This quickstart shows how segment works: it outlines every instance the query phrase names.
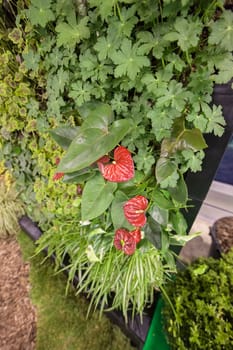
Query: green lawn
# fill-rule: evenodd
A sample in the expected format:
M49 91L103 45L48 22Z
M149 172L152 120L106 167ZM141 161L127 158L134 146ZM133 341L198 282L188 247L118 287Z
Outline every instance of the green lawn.
M113 325L109 319L105 316L99 319L99 313L95 312L86 319L88 305L85 297L76 297L74 291L71 287L68 295L65 295L66 281L66 277L62 273L55 275L51 262L47 261L42 264L44 258L44 254L33 257L34 249L34 244L31 240L25 233L21 232L17 237L22 249L24 260L30 262L31 299L37 310L38 319L37 326L37 343L36 350L88 350L92 349L99 350L131 350L136 349L130 345L130 341L124 335L117 326Z

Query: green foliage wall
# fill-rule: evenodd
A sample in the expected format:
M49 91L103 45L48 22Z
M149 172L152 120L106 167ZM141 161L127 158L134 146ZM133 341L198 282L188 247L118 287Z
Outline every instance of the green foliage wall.
M1 126L0 131L1 139L0 144L1 150L0 155L0 159L5 161L6 166L12 171L17 182L17 188L21 193L21 197L27 205L27 211L36 221L41 222L42 225L55 215L56 210L68 212L72 206L69 202L69 197L73 197L76 189L75 186L70 185L68 191L66 185L60 183L55 185L52 181L52 177L55 166L56 157L60 156L61 152L56 145L48 136L47 131L50 126L56 125L56 119L47 115L40 103L40 85L37 79L34 80L29 76L24 64L22 53L25 47L27 39L27 33L17 28L13 28L11 23L1 21L0 71L0 98ZM24 3L19 1L18 4L18 12L21 13ZM2 19L6 14L1 7ZM51 181L47 181L50 177Z
M204 144L197 128L203 133L214 132L217 136L222 134L224 123L221 112L221 107L209 106L214 83L226 83L232 76L232 12L223 10L223 2L165 1L161 3L157 1L136 2L132 0L122 1L108 1L68 2L60 1L32 1L28 9L24 2L18 2L17 28L8 28L4 35L5 45L11 50L2 49L2 80L1 85L2 113L2 127L1 132L5 144L4 153L6 159L11 153L16 155L14 160L31 158L30 165L34 163L33 170L28 166L26 178L35 176L38 164L45 168L54 164L54 158L60 153L51 147L51 155L36 157L37 149L34 142L48 151L48 145L43 139L46 131L64 121L80 123L78 108L85 102L92 100L101 100L110 104L117 118L121 117L132 118L136 127L121 143L135 153L134 160L138 170L147 175L155 165L158 159L162 142L162 156L167 153L170 160L167 165L166 176L161 178L161 187L175 186L185 170L199 171L204 155L203 150ZM22 147L17 144L12 150L8 140L15 134L17 139L20 133L22 140ZM39 139L27 140L28 135L38 136L39 132ZM18 172L16 176L22 178L23 171ZM15 67L9 73L9 63Z
M228 82L233 75L232 53L233 47L233 13L224 9L224 1L150 0L146 1L126 0L77 1L51 0L16 1L17 13L15 26L1 20L0 71L0 112L1 158L13 172L30 216L45 230L49 229L47 240L55 251L59 246L59 239L51 234L56 224L72 218L82 232L83 226L80 209L80 194L87 183L85 193L96 184L83 180L78 185L53 181L58 159L63 157L64 152L51 138L50 131L65 124L68 128L81 128L87 115L81 112L84 104L95 101L107 104L113 110L111 123L125 123L124 133L116 142L129 149L132 155L136 170L133 182L116 186L111 184L112 213L119 212L115 218L108 208L90 223L89 233L98 232L96 237L108 241L108 233L113 234L116 219L123 215L120 205L133 193L148 196L150 204L145 232L145 246L139 246L139 252L159 252L158 268L161 273L157 286L161 285L169 274L175 270L174 253L170 251L170 244L182 244L187 240L186 233L187 226L181 210L189 205L184 174L188 171L201 171L206 145L203 134L211 133L221 137L225 125L221 106L210 105L214 84ZM84 237L85 253L89 261L99 259L98 249L87 256L89 238ZM140 294L140 300L150 301L154 298L147 297L155 287L153 280L146 295ZM97 300L107 293L100 285ZM110 243L107 250L111 259L115 251ZM132 300L136 300L134 294L128 305L122 304L125 311ZM143 259L137 254L139 267ZM76 247L75 237L71 243ZM122 302L116 301L118 307Z

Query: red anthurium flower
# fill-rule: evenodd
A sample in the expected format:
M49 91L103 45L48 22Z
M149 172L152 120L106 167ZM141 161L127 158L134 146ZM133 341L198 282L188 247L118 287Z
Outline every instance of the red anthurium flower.
M116 230L114 240L114 245L116 249L121 250L126 254L128 255L132 255L135 252L136 248L136 242L134 238L127 229L122 229L124 228Z
M98 159L97 162L98 163L99 162L103 163L107 163L111 160L110 159L108 155L104 155L104 156Z
M53 177L53 181L56 181L60 179L64 176L64 173L62 172L58 172L56 173L55 173Z
M135 230L128 232L132 235L130 236L133 236L136 243L140 242L141 238L142 238L141 235L141 230L138 228L135 229Z
M109 163L110 159L110 158L106 155L97 160L97 164L101 173L104 171L104 164Z
M146 221L146 218L145 211L148 205L148 201L144 196L138 195L129 200L125 203L123 208L124 210L124 214L129 223L137 227L141 227L145 225Z
M114 151L114 160L111 164L103 165L99 166L101 172L104 178L109 181L114 182L122 182L127 181L134 177L134 165L132 157L130 151L128 151L125 147L121 146L118 146Z

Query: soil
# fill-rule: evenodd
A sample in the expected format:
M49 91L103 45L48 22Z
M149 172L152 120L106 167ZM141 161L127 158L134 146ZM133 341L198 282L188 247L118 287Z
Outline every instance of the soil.
M35 309L31 303L29 296L30 287L29 280L29 264L23 261L19 245L14 237L9 237L5 238L0 238L0 350L35 350L36 326L36 314Z
M212 235L215 241L220 252L221 253L227 253L232 247L233 249L233 217L223 217L215 222L211 231L212 231Z

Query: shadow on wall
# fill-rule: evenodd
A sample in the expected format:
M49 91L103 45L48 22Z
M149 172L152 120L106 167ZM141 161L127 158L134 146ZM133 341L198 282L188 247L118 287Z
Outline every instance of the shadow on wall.
M220 182L225 183L232 185L233 185L233 136L232 136L227 147L222 159L220 163L215 176L215 180Z

